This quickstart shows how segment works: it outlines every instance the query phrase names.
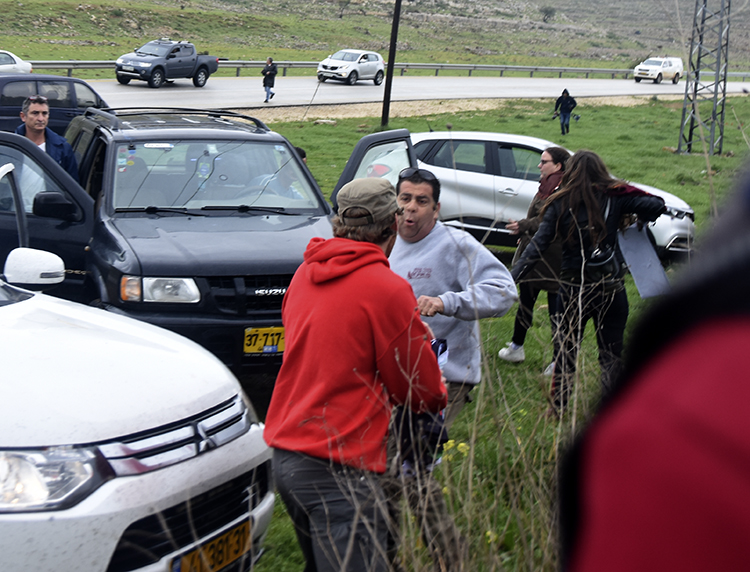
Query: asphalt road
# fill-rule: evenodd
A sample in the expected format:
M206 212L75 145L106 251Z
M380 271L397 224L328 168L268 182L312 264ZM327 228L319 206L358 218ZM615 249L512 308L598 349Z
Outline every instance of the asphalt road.
M235 78L211 77L204 88L195 88L190 80L177 80L158 89L150 89L145 82L135 81L124 87L113 80L90 80L93 86L112 107L152 106L159 107L225 108L229 109L274 106L307 105L311 103L319 105L382 102L385 83L377 87L370 81L361 81L353 86L330 81L319 83L315 77L277 77L274 98L269 104L262 103L265 96L261 83L261 76ZM638 95L685 95L685 81L675 85L669 82L656 85L651 82L616 79L501 77L440 77L430 76L414 77L398 76L393 79L391 101L404 101L442 99L549 98L558 97L565 87L575 98ZM745 89L750 90L750 83L727 82L727 93L742 93Z

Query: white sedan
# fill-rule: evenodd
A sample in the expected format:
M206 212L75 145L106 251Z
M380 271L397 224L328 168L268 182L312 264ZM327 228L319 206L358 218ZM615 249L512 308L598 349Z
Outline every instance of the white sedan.
M0 73L32 73L33 69L31 63L24 60L9 51L0 50Z

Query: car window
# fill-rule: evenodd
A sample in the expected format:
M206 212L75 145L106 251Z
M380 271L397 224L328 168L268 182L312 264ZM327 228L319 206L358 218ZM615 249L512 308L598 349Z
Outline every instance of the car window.
M347 61L357 61L359 56L356 52L350 52L340 51L331 56L331 59Z
M36 82L32 80L27 81L18 81L10 82L4 85L0 94L0 106L17 107L20 114L24 100L31 95L36 95Z
M0 65L11 65L15 63L13 59L9 54L1 53L0 54Z
M17 150L10 147L0 147L0 165L11 163L15 166L14 174L22 195L25 210L28 214L32 212L34 197L39 193L45 191L55 191L64 192L33 159ZM8 178L0 179L0 212L15 212L15 207Z
M243 141L169 141L116 145L113 205L116 209L141 208L152 206L186 208L253 206L274 208L316 210L322 206L314 189L304 172L286 145Z
M77 83L73 83L77 103L77 107L82 110L88 107L94 107L98 105L97 97L93 90L83 84Z
M498 144L496 148L498 155L498 161L501 176L511 178L535 181L540 181L540 172L538 167L541 156L541 152L535 149Z
M48 98L49 108L73 108L70 86L71 82L65 81L48 81L41 82L39 94Z
M405 141L398 141L389 143L380 144L368 150L364 156L353 179L375 177L387 179L395 187L398 181L398 174L405 168L410 167L408 149Z
M485 153L485 143L482 141L471 141L449 140L443 142L439 149L435 154L432 162L435 166L479 173L489 173Z

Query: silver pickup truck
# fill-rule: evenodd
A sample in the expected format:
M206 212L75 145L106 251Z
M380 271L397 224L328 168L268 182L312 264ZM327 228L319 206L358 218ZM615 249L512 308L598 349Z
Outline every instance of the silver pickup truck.
M119 83L126 85L133 79L147 81L150 87L159 88L164 82L182 78L192 78L194 87L203 87L211 74L217 71L219 58L214 56L204 55L198 55L195 47L192 43L171 41L167 37L147 43L133 52L123 55L116 60L116 77Z

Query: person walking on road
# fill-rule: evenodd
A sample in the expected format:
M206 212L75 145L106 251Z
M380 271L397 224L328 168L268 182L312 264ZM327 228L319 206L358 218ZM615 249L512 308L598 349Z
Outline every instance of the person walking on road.
M275 84L275 78L277 74L277 66L271 57L268 57L265 65L262 71L263 79L263 85L265 90L266 96L264 103L267 103L274 97L275 93L272 89Z
M562 136L569 132L571 112L577 105L576 100L572 97L570 95L567 89L564 89L560 97L556 100L555 109L555 113L559 113Z

